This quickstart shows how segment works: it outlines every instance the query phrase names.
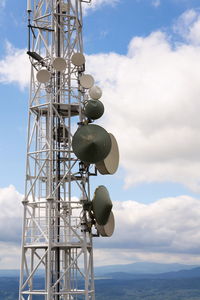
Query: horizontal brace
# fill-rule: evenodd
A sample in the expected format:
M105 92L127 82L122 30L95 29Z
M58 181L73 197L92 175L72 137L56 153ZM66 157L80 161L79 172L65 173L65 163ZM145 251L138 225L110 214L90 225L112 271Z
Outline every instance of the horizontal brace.
M49 31L54 32L54 29L43 27L38 26L28 25L28 27L32 29L32 28L37 29Z

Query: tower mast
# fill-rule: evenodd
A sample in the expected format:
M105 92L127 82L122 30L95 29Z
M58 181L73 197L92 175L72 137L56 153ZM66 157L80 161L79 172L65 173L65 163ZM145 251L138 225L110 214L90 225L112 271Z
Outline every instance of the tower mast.
M72 56L78 53L80 59L83 52L82 31L82 2L91 2L79 0L28 0L27 4L29 28L28 53L31 65L28 132L26 167L25 194L23 201L24 213L22 243L22 253L20 279L19 300L32 300L36 299L55 300L79 300L83 299L90 300L95 300L94 285L92 232L92 216L83 208L87 206L90 193L89 178L91 174L88 167L77 159L73 152L72 145L73 126L77 123L83 123L83 103L85 99L85 91L80 85L80 77L84 70L84 64L72 64ZM78 198L73 196L78 194Z

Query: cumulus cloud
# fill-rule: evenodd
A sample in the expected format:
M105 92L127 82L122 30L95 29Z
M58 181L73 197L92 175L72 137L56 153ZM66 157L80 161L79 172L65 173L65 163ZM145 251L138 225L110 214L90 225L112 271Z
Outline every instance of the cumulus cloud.
M111 6L115 5L121 1L119 0L92 0L91 3L87 4L82 3L84 4L82 6L84 15L86 15L90 12L88 11L93 11L98 9L102 7L102 6L109 5L113 5Z
M0 215L0 242L4 242L3 243L7 242L11 243L16 242L17 244L21 240L22 218L22 208L21 204L22 196L21 194L17 192L14 186L11 185L5 188L0 188L0 208L1 206Z
M6 56L1 60L0 61L0 82L3 83L15 83L19 85L22 89L29 85L28 84L30 79L29 73L30 75L30 65L29 63L27 54L25 49L18 49L14 47L8 42L6 44Z
M174 26L175 31L179 34L187 41L192 44L196 45L200 45L200 17L199 12L193 9L189 9L191 10L188 10L179 17Z
M199 136L200 120L198 112L200 107L199 97L200 91L200 49L198 45L200 29L198 29L200 16L197 11L189 10L180 17L174 28L184 38L184 42L173 45L169 36L165 33L158 31L152 33L146 37L135 37L130 41L126 55L121 55L114 53L91 55L87 57L86 71L93 74L97 82L103 89L103 100L106 111L104 121L104 126L116 135L119 143L121 157L120 162L125 171L125 183L127 187L145 182L175 182L183 184L196 192L200 192L200 177L199 173L200 165L200 141ZM0 81L7 83L15 82L22 88L29 85L29 65L25 50L16 49L8 44L6 57L0 61Z
M134 201L114 202L113 210L115 215L116 227L114 234L111 238L99 238L95 239L95 264L99 265L123 263L128 263L136 261L179 262L184 262L189 264L200 263L199 253L200 243L200 235L199 231L200 223L200 200L187 196L180 196L178 197L164 198L150 204L144 204ZM0 268L6 267L12 268L18 264L20 253L22 214L23 209L21 202L23 196L17 192L14 186L5 187L0 189L0 203L1 207L0 216Z
M199 231L200 223L200 200L187 196L181 196L172 198L164 198L150 204L142 204L134 201L114 202L114 211L116 223L116 229L113 237L108 239L101 238L95 242L99 250L95 250L97 259L97 263L101 264L101 257L102 253L107 253L103 258L108 257L107 264L115 264L120 257L120 263L127 263L133 261L144 260L166 262L178 262L199 263L198 255L200 246L200 235ZM112 248L109 253L108 247Z
M3 269L18 269L20 268L20 264L21 248L20 246L14 243L12 243L0 242L0 268Z
M168 181L181 183L196 191L200 191L199 179L200 153L199 131L200 123L199 115L200 73L200 48L193 44L180 44L176 47L171 45L169 36L160 31L156 31L144 38L134 36L129 45L127 55L119 55L115 53L91 55L87 60L87 68L93 75L103 90L103 99L106 110L104 125L118 137L121 155L121 164L126 170L126 187L143 182L151 182Z

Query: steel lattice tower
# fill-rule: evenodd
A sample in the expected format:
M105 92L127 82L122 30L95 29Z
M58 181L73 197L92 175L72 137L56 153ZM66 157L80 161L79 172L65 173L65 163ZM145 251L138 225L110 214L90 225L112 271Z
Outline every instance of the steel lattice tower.
M87 198L90 193L89 179L91 175L89 169L82 165L72 151L72 136L74 125L83 121L82 104L86 96L84 90L79 85L79 75L84 72L84 66L77 68L71 62L71 58L74 53L83 53L82 30L82 2L91 2L80 0L28 0L29 27L29 42L28 51L31 67L28 132L25 190L25 196L23 202L24 212L19 300L32 300L36 299L55 300L95 299L93 266L92 225L91 217L83 207L87 202ZM52 65L54 58L65 58L67 64L65 72L56 71ZM42 83L37 80L37 72L44 68L50 75L49 83ZM42 289L38 289L38 274L40 274ZM72 196L78 194L78 198Z

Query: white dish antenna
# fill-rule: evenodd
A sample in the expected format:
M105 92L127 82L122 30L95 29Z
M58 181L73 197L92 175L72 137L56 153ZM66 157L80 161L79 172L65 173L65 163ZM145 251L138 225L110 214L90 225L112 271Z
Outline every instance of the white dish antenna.
M83 54L81 53L74 53L72 56L71 60L74 65L79 67L85 64L85 58Z
M105 226L104 224L103 226L97 224L97 228L99 232L102 237L108 237L112 236L115 228L115 221L113 212L111 210L108 221Z
M67 63L65 59L60 57L58 57L53 60L53 64L52 64L55 70L59 72L61 72L65 70L67 66Z
M119 163L119 150L117 142L114 136L110 133L109 133L111 140L111 148L110 152L106 158L104 160L97 163L96 162L96 167L99 172L103 175L109 174L113 174L117 171Z
M90 89L94 84L94 79L91 75L87 74L85 74L81 76L80 79L80 83L82 87L86 89Z
M47 83L50 79L51 75L50 72L45 69L42 69L38 71L36 77L38 81L38 82L43 83Z
M100 87L96 86L92 86L89 91L89 96L94 100L99 100L102 96L102 91Z

